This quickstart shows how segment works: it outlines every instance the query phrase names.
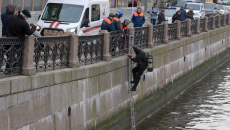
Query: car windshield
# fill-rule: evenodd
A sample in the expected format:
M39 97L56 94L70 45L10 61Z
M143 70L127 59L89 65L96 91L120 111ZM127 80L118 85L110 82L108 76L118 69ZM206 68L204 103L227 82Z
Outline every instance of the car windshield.
M84 6L68 4L52 3L48 3L46 7L42 17L42 20L53 21L65 22L74 23L78 22L81 16Z
M224 10L223 6L219 5L218 8L222 10Z
M215 4L208 3L210 4L207 3L205 4L204 5L204 9L215 9Z
M201 10L201 6L197 4L186 4L185 9L190 9L191 6L193 9L194 10Z
M176 10L165 10L165 17L172 17L176 12Z
M188 1L177 1L177 4L174 6L179 7L183 6L184 7L187 2Z

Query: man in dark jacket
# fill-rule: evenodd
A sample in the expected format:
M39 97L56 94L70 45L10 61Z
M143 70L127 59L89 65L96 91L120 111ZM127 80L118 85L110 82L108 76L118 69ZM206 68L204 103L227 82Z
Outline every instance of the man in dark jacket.
M179 9L176 13L176 15L175 13L172 18L172 22L173 24L175 20L181 20L181 13Z
M12 16L11 21L10 19L9 27L7 33L7 37L17 37L22 38L26 36L24 35L32 35L36 30L36 28L37 24L28 24L26 20L27 19L30 17L31 19L31 15L29 11L25 9L17 15Z
M194 8L190 7L190 10L187 12L186 17L192 20L194 19L193 16L194 16L193 9Z
M145 53L141 50L136 47L133 47L134 51L136 55L136 57L134 58L130 55L127 56L135 63L137 63L137 66L132 69L133 78L134 80L130 82L134 84L131 90L132 91L136 91L136 88L140 80L140 78L147 67L148 63L147 60L146 56L147 57Z
M134 27L142 27L142 26L145 22L145 17L143 13L142 14L141 9L139 6L137 9L137 12L134 13L132 17L132 21L134 25Z
M158 16L158 23L156 24L161 24L162 22L166 21L165 17L164 13L165 15L165 10L161 10L161 12Z
M132 1L129 2L128 7L137 7L137 0L134 0L134 2Z
M104 19L101 25L101 30L107 30L108 32L115 31L114 25L112 21L113 21L114 15L115 14L111 13L110 12L109 17L104 18Z
M12 16L16 13L16 8L17 6L13 4L9 4L6 8L6 12L1 14L2 26L2 37L6 37L7 33L7 28L8 30L10 20Z
M186 12L183 7L183 5L180 9L181 15L181 21L185 21L186 17Z

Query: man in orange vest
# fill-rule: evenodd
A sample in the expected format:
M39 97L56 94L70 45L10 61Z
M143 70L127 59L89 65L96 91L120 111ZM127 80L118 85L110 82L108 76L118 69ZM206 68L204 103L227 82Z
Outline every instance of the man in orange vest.
M111 13L110 12L109 17L104 18L104 19L101 25L101 30L107 30L108 32L115 31L115 30L113 22L114 15L115 14Z
M134 25L134 27L142 27L142 26L145 22L145 17L143 13L142 14L141 9L139 6L137 9L137 12L134 13L132 17L132 21Z
M129 23L130 23L128 19L125 19L123 23L121 24L121 28L122 28L126 35L126 37L129 37L128 32L128 28L127 27Z
M118 30L122 30L121 27L121 23L120 19L123 15L123 12L119 11L118 11L113 19L113 23L116 31Z

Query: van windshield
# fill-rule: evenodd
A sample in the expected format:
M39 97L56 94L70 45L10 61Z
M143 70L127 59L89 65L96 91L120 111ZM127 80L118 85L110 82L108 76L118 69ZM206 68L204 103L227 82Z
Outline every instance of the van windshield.
M192 7L194 11L195 10L201 10L201 6L197 4L187 4L185 7L185 9L190 9L190 7Z
M211 3L205 3L204 6L205 9L213 9L214 11L215 7L215 4Z
M54 3L48 3L43 14L42 19L42 20L53 21L65 22L74 23L78 22L81 16L84 6L68 4Z
M182 7L183 6L184 7L187 2L188 1L177 1L177 5L174 6L178 7Z

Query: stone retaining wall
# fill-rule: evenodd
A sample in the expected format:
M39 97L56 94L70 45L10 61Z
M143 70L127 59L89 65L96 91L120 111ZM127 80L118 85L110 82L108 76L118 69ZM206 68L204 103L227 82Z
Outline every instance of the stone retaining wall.
M0 129L5 130L9 129L13 130L17 129L24 130L59 130L102 129L122 129L126 130L130 128L130 115L128 93L128 83L127 60L126 56L115 58L110 61L104 61L91 65L83 66L79 68L73 68L44 72L38 73L32 76L18 76L4 79L0 79ZM228 50L230 46L229 40L230 36L229 25L212 31L202 33L171 42L168 44L163 44L150 49L145 49L146 52L150 52L154 57L154 71L151 73L145 73L145 80L142 78L136 92L133 93L135 102L136 122L140 121L145 117L158 109L185 89L198 78L206 74L210 70L215 66L206 67L213 63L220 64L227 58ZM68 117L68 107L71 107L71 118ZM188 85L180 85L177 83L187 83L191 83ZM195 72L204 72L199 74Z

